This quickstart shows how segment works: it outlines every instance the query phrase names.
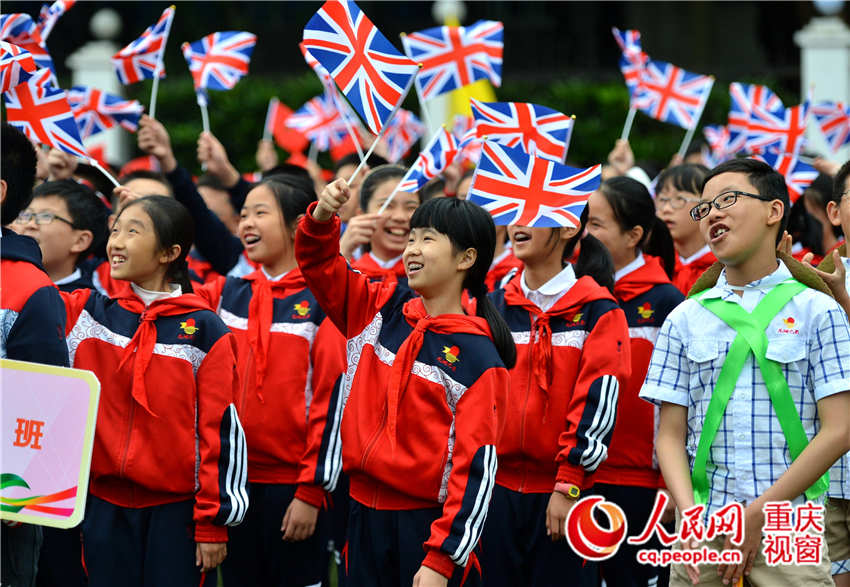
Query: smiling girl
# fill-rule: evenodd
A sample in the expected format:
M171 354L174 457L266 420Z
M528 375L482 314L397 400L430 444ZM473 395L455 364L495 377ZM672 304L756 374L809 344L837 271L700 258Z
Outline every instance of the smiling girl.
M251 504L245 522L231 533L230 555L223 568L224 584L229 585L312 585L321 581L326 529L322 509L327 490L333 489L340 471L338 433L341 405L336 383L345 366L344 340L323 312L296 264L294 248L295 225L316 197L310 184L279 174L264 179L247 194L237 231L248 258L261 268L243 277L222 277L199 289L236 337L241 384L237 403L248 441L248 479L251 484Z
M565 519L573 504L592 483L592 476L605 457L617 414L618 392L630 374L628 332L625 318L607 287L613 282L610 256L593 236L583 236L586 210L580 226L554 228L507 226L515 256L524 263L524 270L491 295L494 305L502 313L517 344L517 364L511 371L511 398L504 434L498 448L500 464L488 520L482 541L482 566L487 586L540 585L561 585L568 576L572 585L596 585L597 565L581 559L564 540ZM580 244L580 253L574 266L567 262Z
M171 198L150 195L127 204L115 220L106 246L113 278L124 283L113 299L87 289L62 294L67 310L67 344L73 368L93 370L101 382L99 412L91 464L91 479L86 515L82 526L85 562L91 587L121 585L198 585L201 573L215 568L227 554L228 527L242 522L248 499L244 484L245 442L234 404L237 381L234 337L203 299L193 294L187 275L186 256L192 243L193 227L186 208Z
M479 207L463 200L441 198L427 201L410 218L410 235L402 256L409 287L395 280L373 281L348 267L338 250L339 220L336 213L350 197L350 190L342 179L328 185L300 223L296 237L296 256L307 281L323 309L348 339L349 365L341 383L346 402L342 428L343 466L350 478L351 504L346 564L347 577L351 585L455 585L477 576L475 551L485 519L496 470L496 447L504 418L508 387L507 366L513 366L516 352L506 325L487 299L484 278L492 260L495 232L490 216ZM477 316L465 315L461 300L464 288L477 300Z

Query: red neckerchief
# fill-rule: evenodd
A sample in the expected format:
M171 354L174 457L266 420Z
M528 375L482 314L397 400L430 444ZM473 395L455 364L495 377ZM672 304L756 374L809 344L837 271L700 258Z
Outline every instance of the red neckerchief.
M427 315L421 297L408 300L403 307L403 313L408 322L414 329L399 348L391 368L387 399L388 425L391 447L395 448L399 400L407 386L415 360L422 346L425 330L440 334L461 333L484 335L491 339L491 333L488 323L484 318L462 314L445 314L434 317Z
M270 334L273 317L273 308L274 292L282 292L289 290L302 289L307 286L299 269L291 269L284 277L276 281L269 281L262 269L242 277L251 283L252 294L247 325L248 340L255 358L256 376L255 381L257 396L264 402L262 391L268 360L268 353L270 341Z
M532 348L530 359L538 386L542 389L548 399L548 390L552 381L552 349L550 319L554 317L572 318L586 303L600 299L608 299L616 301L607 289L599 285L589 276L582 276L573 285L548 311L544 312L524 295L520 282L521 278L513 279L505 286L505 304L521 307L527 310L533 317L530 341Z
M391 268L384 268L377 264L370 254L366 252L358 259L350 265L355 269L371 278L386 278L389 274L396 278L406 276L403 260L399 259Z
M132 361L132 397L151 415L156 416L149 406L145 383L145 375L153 353L157 338L155 321L158 317L184 314L198 310L212 310L207 302L195 294L184 294L177 297L160 299L145 307L144 303L132 290L128 281L116 294L115 298L121 307L139 315L139 326L124 351L118 370L122 369L125 365Z
M627 274L615 283L614 290L614 296L620 300L628 301L646 292L656 285L672 283L665 272L660 258L643 254L644 265Z

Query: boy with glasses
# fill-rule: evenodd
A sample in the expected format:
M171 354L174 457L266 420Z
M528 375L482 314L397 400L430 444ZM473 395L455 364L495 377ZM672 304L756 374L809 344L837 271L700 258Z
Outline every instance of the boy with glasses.
M41 248L43 268L57 287L63 291L93 287L91 263L86 263L91 253L100 251L107 237L107 220L109 212L91 189L70 179L43 183L33 191L33 199L29 206L19 214L13 225L15 232L34 238Z
M739 549L742 554L742 564L671 566L671 586L736 584L747 573L749 585L832 585L829 561L824 554L820 565L766 564L762 549L765 503L787 501L797 506L810 501L821 504L829 484L827 470L850 449L850 326L843 311L814 272L785 255L777 255L776 247L786 225L789 199L783 177L764 162L738 158L715 167L703 182L701 200L689 211L719 262L694 285L691 297L671 312L659 333L641 397L662 406L656 445L659 465L680 513L697 504L706 506L706 526L708 516L735 502L743 505L743 544L733 547L730 536L721 535L705 545L714 550Z
M673 239L676 250L676 267L672 282L686 296L690 289L702 273L716 261L699 229L699 225L690 218L689 211L699 200L701 185L708 171L705 166L694 164L685 164L668 168L659 175L655 196L656 214L667 226Z

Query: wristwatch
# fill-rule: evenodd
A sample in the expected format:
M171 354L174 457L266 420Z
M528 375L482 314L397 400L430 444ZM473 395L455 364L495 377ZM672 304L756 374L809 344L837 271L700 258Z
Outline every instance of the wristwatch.
M574 484L568 483L557 483L555 486L555 490L574 500L579 498L581 494L580 488Z

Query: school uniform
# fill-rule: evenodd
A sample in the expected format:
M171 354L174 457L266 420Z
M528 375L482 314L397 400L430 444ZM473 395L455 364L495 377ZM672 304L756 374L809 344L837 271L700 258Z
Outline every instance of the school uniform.
M41 266L41 251L35 240L3 228L0 243L0 333L0 358L5 358L67 367L69 363L67 348L64 343L65 313L58 292ZM4 523L0 527L0 551L2 558L0 565L0 580L2 584L30 586L34 584L42 540L42 526L24 524L10 526Z
M77 289L89 289L93 287L92 274L92 267L84 263L79 266L69 275L54 282L54 284L60 291L67 292L71 292Z
M350 479L351 512L345 558L347 586L409 585L421 564L449 578L450 586L478 577L475 551L486 516L497 468L496 446L503 421L509 378L492 340L486 320L463 314L427 316L421 298L397 280L374 281L350 268L338 253L339 218L321 224L312 218L313 203L300 223L296 237L296 257L307 282L321 306L346 337L348 364L341 386L345 408L341 431L343 467Z
M618 413L629 415L618 419L608 451L608 458L599 467L596 473L594 490L623 509L630 528L643 528L650 516L658 489L664 485L655 455L655 439L657 427L658 409L638 397L649 363L658 332L666 317L685 297L672 285L659 258L639 253L635 260L615 273L614 294L628 321L631 357L631 373L618 398ZM646 586L659 581L659 568L637 563L637 551L644 548L662 548L658 542L652 545L633 546L623 542L614 556L600 563L601 571L609 587L632 586Z
M187 263L189 271L189 277L193 284L193 288L197 283L199 286L213 281L221 275L215 271L211 263L205 259L202 255L193 248L187 256Z
M561 272L534 291L525 283L525 271L489 296L510 327L517 350L517 364L511 371L511 391L504 433L498 446L499 470L482 543L482 568L485 586L531 585L535 586L562 585L568 577L571 585L595 585L598 565L583 560L571 550L566 540L553 542L546 533L546 510L552 494L560 484L574 484L584 491L590 488L599 465L605 460L616 418L619 389L626 382L630 369L629 337L625 317L610 292L588 276L576 278L572 265L565 266Z
M383 279L391 276L397 278L406 278L406 274L403 261L401 255L385 261L378 258L371 252L366 252L355 261L350 264L352 268L374 279Z
M294 497L322 510L328 491L333 490L340 472L339 431L342 405L337 382L345 367L344 339L325 315L297 267L278 278L270 277L262 268L242 278L221 278L197 291L207 300L234 334L237 344L241 384L237 404L248 442L248 477L252 491L252 503L244 524L232 531L228 557L223 567L225 585L292 585L301 587L318 583L324 573L322 565L326 541L326 512L320 511L316 532L304 541L282 542L281 525L285 511Z
M502 281L512 272L522 271L523 266L523 262L516 258L514 254L510 243L506 243L504 250L499 256L494 258L486 276L485 281L488 291L494 291L502 286Z
M703 273L717 261L707 244L704 247L689 257L684 258L677 254L674 275L672 281L675 287L682 293L687 296L691 288Z
M148 292L126 281L113 300L89 289L63 295L67 313L66 342L73 367L94 371L101 383L99 414L92 455L89 496L82 528L84 557L91 585L198 585L203 578L194 563L196 542L227 542L227 527L241 523L247 509L245 440L234 403L238 384L234 337L201 297L180 292Z
M732 501L747 505L773 485L793 460L783 427L776 413L785 395L770 392L752 351L747 355L709 447L708 459L702 460L698 446L712 398L719 393L718 377L738 333L710 309L719 300L752 314L759 303L771 296L775 300L778 290L796 287L789 267L801 267L789 257L783 256L776 271L743 287L728 285L725 269L720 271L715 283L687 300L672 311L661 328L640 397L659 405L668 402L688 408L686 447L698 502L705 501L707 517ZM841 307L826 294L805 286L772 316L765 315L766 358L778 364L798 417L801 432L810 441L820 428L816 401L850 389L850 327ZM826 558L821 565L783 565L767 567L760 548L749 581L752 585L795 584L807 585L831 584L829 562ZM793 498L792 505L799 505L808 500L822 504L827 484L822 477L806 494ZM691 584L680 564L671 568L671 585ZM703 583L720 582L713 567L705 564L700 571ZM722 546L723 535L710 547Z
M125 281L113 279L111 275L111 266L109 260L99 259L93 259L87 262L91 264L91 278L93 289L105 296L109 297L113 297L127 285Z

